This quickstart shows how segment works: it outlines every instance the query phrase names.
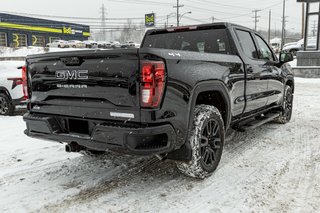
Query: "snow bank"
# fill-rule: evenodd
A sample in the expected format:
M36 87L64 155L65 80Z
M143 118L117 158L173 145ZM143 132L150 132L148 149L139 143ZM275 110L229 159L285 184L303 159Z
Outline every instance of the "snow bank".
M288 63L292 66L290 67L293 67L297 66L297 59L296 58L292 61Z

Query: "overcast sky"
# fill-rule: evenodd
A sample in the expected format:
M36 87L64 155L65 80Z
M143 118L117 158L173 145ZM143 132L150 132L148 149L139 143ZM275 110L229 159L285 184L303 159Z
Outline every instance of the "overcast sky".
M176 2L176 0L110 0L93 0L89 1L73 0L57 0L53 1L35 0L0 0L0 11L6 11L57 16L89 17L98 18L100 17L99 9L103 3L107 11L107 18L143 17L145 13L155 12L156 14L158 23L165 23L165 16L176 11L173 7ZM272 28L281 29L282 5L283 0L217 0L180 0L180 3L186 5L181 8L181 13L192 11L192 14L188 14L181 20L182 24L195 24L203 22L210 22L213 15L217 21L228 21L244 25L251 28L254 26L252 9L261 9L262 11L258 13L260 21L258 24L258 29L267 30L268 26L268 13L270 8L272 11ZM288 18L287 29L291 31L301 32L301 3L297 3L296 0L287 0L287 5L286 9ZM80 22L87 22L92 25L98 25L98 21L76 20L65 19L65 21ZM173 17L169 19L169 23L175 24L177 20ZM110 24L117 25L119 21L109 21Z

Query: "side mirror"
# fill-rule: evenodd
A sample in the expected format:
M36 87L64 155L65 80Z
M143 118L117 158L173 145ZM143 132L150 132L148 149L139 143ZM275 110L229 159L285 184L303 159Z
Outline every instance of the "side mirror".
M283 64L294 60L293 55L292 53L286 52L281 52L280 55L280 63Z

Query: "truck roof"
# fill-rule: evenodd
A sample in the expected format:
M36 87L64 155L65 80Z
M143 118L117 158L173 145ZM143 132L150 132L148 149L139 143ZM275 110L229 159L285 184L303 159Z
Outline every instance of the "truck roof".
M170 27L166 29L165 28L153 29L148 30L149 34L151 32L171 31L174 31L176 29L188 29L188 28L192 30L192 29L203 28L207 28L222 27L226 28L233 27L240 27L246 29L250 31L252 31L252 29L236 24L228 22L217 22L215 23L202 24L196 25L190 25L175 27Z

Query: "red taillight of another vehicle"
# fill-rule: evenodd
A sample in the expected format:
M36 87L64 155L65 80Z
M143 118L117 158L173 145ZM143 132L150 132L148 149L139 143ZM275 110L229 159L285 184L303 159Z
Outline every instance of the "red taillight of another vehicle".
M142 61L141 72L141 90L140 99L141 105L142 107L151 108L155 108L159 107L164 92L165 84L165 66L164 62L160 61Z
M28 98L28 90L27 75L27 71L26 66L23 66L22 69L22 83L24 99L25 100L29 99Z

